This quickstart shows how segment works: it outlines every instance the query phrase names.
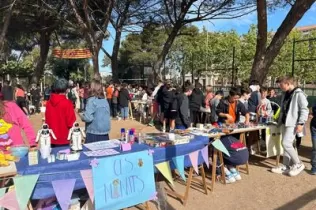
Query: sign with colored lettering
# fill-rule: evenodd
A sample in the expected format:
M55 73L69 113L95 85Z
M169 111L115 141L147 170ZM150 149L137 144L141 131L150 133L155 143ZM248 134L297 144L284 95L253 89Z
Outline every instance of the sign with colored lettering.
M95 210L105 210L109 209L113 210L126 208L132 206L151 200L156 193L154 174L153 155L147 151L144 151L119 155L98 159L98 164L92 168L93 174L93 183L95 199Z

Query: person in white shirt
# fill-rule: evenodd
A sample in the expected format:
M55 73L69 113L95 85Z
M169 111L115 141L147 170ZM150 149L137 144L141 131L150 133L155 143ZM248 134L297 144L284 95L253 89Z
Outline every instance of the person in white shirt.
M272 108L271 103L269 99L267 99L268 91L269 90L265 87L261 87L260 91L261 95L261 100L259 106L257 108L257 113L259 117L267 117L272 114Z

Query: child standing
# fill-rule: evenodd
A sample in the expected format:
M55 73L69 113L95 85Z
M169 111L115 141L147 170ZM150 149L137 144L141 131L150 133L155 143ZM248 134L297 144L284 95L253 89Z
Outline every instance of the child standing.
M119 105L121 109L121 116L123 120L124 120L128 119L129 115L129 104L130 98L129 93L127 89L127 85L126 84L122 84L122 87L119 93Z
M57 139L52 141L52 146L64 146L69 145L68 137L69 129L73 127L74 122L76 121L76 117L72 101L66 98L66 94L68 87L68 81L64 79L59 79L54 83L53 88L53 92L50 97L49 101L47 101L46 107L45 118L47 125L48 123L49 128L53 130L55 135Z
M257 113L259 117L262 117L266 118L270 115L272 114L272 108L271 103L269 99L267 99L268 91L269 90L265 87L261 87L260 91L261 95L261 100L259 105L257 109Z
M110 120L110 107L108 102L105 98L102 85L98 80L93 80L90 87L89 96L90 96L88 100L85 112L81 115L81 119L86 123L86 143L90 143L100 141L109 140L109 134L111 125Z

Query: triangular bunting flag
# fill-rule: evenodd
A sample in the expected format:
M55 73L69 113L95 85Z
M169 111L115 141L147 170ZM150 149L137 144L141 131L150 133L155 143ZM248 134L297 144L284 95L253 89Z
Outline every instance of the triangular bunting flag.
M84 182L90 198L92 202L93 200L94 202L94 191L93 187L92 170L90 169L88 170L82 170L80 171L82 178Z
M213 140L212 144L216 149L224 153L228 156L230 157L230 155L228 151L221 141L222 140L218 139L214 141Z
M77 179L66 179L68 180L64 180L52 181L53 188L55 192L56 197L62 210L68 210L70 203L70 201L75 184L76 180Z
M36 183L39 177L39 174L35 175L31 175L21 176L15 177L13 178L15 187L16 195L16 196L20 209L26 209L28 203Z
M198 157L199 151L195 151L189 154L189 155L191 162L192 165L197 174L199 174L198 167Z
M170 166L168 161L160 163L159 163L155 165L157 168L169 182L173 185L174 185L173 182L173 178L172 178Z
M12 190L10 191L0 198L0 206L10 210L20 210L18 202L16 196L15 190Z
M177 169L180 174L180 175L185 182L186 180L186 178L184 172L184 156L177 156L173 158L172 157L173 162Z
M208 146L205 146L202 150L201 148L201 153L205 163L208 169L209 167L209 159Z
M6 191L6 188L0 188L0 199L3 197ZM0 210L3 210L5 208L1 207L0 206Z

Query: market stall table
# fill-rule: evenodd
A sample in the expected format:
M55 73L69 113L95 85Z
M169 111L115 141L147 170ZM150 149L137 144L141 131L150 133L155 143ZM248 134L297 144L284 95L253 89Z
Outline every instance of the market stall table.
M40 174L38 181L33 192L32 199L42 199L51 197L55 195L51 182L52 181L66 179L76 179L75 190L86 188L80 173L80 169L81 170L91 169L90 162L93 158L92 157L88 157L82 153L80 155L80 159L76 161L57 160L53 163L48 163L47 160L39 159L39 165L29 166L27 158L23 158L16 164L18 173L19 175L23 175ZM171 161L173 157L184 155L186 155L190 153L201 149L209 143L209 138L204 136L194 136L196 137L189 142L191 143L172 146L169 146L165 148L153 148L149 146L142 144L132 144L132 150L127 152L121 152L120 154L135 152L151 149L155 150L153 154L154 164L155 164L167 161ZM52 153L56 155L58 151L66 149L68 147L61 147L59 148L54 148ZM189 158L185 156L185 167L191 166ZM199 159L202 160L201 153ZM119 148L114 148L118 151L119 151Z
M221 137L222 136L237 134L240 134L240 141L246 145L246 133L250 132L255 131L263 130L268 128L268 126L263 126L261 125L259 126L245 128L241 128L235 129L230 133L220 133L208 134L209 138ZM224 172L223 156L222 152L216 149L214 149L212 160L212 178L211 189L213 192L215 183L216 175L216 171L217 159L219 155L220 160L222 177L221 175L221 178L223 183L225 184L226 182ZM246 171L248 175L249 173L249 165L247 160L246 167ZM277 155L276 161L276 165L280 164L279 163L280 155ZM236 167L239 168L239 167L240 166Z

